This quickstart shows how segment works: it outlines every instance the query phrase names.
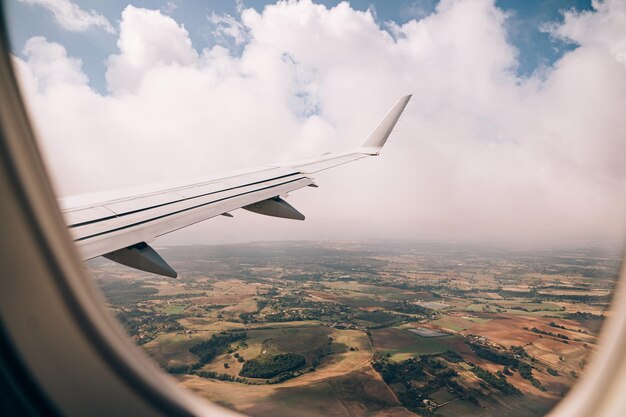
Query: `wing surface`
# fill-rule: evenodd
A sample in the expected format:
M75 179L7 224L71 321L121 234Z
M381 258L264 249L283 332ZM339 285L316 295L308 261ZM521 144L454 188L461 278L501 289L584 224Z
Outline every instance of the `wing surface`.
M409 94L398 101L359 149L349 152L332 154L279 166L269 166L229 175L223 175L188 184L169 187L157 191L140 193L128 196L83 204L69 204L61 202L63 212L69 229L83 260L103 255L110 259L132 267L173 277L176 273L147 244L160 236L210 218L242 208L261 214L301 220L305 217L278 196L308 186L316 186L310 175L314 173L363 158L378 155L411 97Z

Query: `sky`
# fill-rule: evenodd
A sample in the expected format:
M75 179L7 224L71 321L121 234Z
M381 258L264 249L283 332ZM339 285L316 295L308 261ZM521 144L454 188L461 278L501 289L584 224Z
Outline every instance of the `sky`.
M218 172L304 158L358 146L400 96L411 93L413 98L381 155L315 175L320 188L294 191L287 200L308 217L304 222L275 219L237 210L233 219L216 218L158 239L157 244L224 243L264 240L431 239L522 243L622 242L626 231L626 0L586 1L456 0L338 1L133 1L11 0L6 5L14 62L59 196L66 196L197 177Z

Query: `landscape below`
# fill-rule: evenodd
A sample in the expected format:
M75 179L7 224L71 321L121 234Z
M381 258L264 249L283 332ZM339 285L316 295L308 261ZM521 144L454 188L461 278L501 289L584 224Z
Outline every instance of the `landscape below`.
M113 311L134 341L183 386L212 401L253 416L502 416L541 416L553 407L566 393L583 372L597 346L600 326L609 306L619 265L619 252L593 246L527 250L425 242L382 243L344 242L291 242L236 245L169 247L159 251L179 273L180 279L170 279L126 268L100 258L87 263Z

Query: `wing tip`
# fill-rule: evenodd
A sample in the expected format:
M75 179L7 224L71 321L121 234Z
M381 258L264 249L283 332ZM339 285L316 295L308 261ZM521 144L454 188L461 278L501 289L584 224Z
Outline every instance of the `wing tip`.
M401 115L412 97L412 94L407 94L399 99L362 145L359 149L359 152L370 155L378 155L391 133Z

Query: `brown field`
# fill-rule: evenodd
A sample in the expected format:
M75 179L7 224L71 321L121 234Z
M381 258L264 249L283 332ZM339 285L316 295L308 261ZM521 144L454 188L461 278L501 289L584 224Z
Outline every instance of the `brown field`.
M484 336L501 345L508 347L515 345L520 347L534 342L539 338L539 334L523 330L523 326L530 328L535 327L555 333L563 333L569 336L592 341L596 339L592 336L550 327L547 324L553 321L566 327L579 328L579 323L569 320L531 316L523 316L507 314L500 314L498 315L492 315L493 319L485 323L478 323L469 329L462 332L462 334L467 335L472 334ZM484 314L483 317L487 317L490 315Z
M300 416L309 417L328 416L347 417L368 416L376 412L380 416L409 416L414 415L401 406L391 391L367 362L357 370L339 375L328 375L313 381L297 382L297 378L280 385L247 385L204 379L192 376L180 377L181 385L214 402L253 416ZM320 370L315 373L324 373Z

